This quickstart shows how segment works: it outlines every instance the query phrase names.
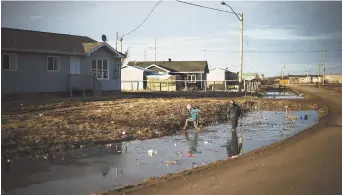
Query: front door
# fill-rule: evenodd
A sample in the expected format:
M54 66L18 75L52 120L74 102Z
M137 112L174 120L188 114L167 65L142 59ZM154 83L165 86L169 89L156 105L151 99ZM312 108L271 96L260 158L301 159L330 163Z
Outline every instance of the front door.
M70 74L80 74L80 57L76 56L70 56Z

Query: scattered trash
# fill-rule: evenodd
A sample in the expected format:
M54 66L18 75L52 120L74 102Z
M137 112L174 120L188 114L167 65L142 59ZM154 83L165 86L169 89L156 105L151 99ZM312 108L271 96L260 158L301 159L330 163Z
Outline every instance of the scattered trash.
M208 141L204 141L204 144L208 144Z
M308 120L308 116L306 115L302 115L304 116L300 116L300 120Z
M85 145L80 145L81 150L83 148L85 148Z
M123 134L124 136L126 132L125 131L121 133Z
M149 156L153 156L153 150L148 150L148 154Z
M42 117L43 117L43 113L39 113L39 116Z
M112 124L114 124L114 121L111 121Z
M173 165L177 164L177 163L176 159L175 161L163 161L168 164L173 164Z
M112 144L107 144L106 147L112 147Z

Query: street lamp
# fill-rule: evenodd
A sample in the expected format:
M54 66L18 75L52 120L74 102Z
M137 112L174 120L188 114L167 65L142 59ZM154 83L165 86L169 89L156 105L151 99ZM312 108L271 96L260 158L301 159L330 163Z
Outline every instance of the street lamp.
M242 80L242 76L243 60L243 13L236 13L231 6L230 6L223 1L222 0L221 4L227 6L228 6L238 19L240 22L240 63L239 80L239 92L241 92Z

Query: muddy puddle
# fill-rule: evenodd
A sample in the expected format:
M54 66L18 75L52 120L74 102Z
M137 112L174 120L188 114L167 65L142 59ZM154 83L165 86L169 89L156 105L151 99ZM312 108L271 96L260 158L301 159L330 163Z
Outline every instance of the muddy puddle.
M177 172L194 167L204 165L214 161L226 159L228 154L225 146L231 135L231 127L228 123L205 128L207 132L197 134L193 131L189 131L187 140L185 135L179 135L141 141L137 140L118 144L110 144L99 147L78 149L46 155L26 157L21 159L12 159L11 163L2 163L2 187L11 195L33 195L44 194L55 195L78 194L83 195L95 192L111 190L127 184L137 184L150 177L154 177ZM318 121L318 112L309 110L289 113L290 118L286 121L284 112L265 111L250 113L244 118L237 132L243 134L243 152L247 152L292 136L302 130L311 126ZM190 146L194 152L193 158L187 156ZM300 116L308 115L306 120Z
M299 95L298 95L292 91L288 90L285 91L268 91L264 93L261 93L261 95L265 98L284 99L303 99L303 96Z

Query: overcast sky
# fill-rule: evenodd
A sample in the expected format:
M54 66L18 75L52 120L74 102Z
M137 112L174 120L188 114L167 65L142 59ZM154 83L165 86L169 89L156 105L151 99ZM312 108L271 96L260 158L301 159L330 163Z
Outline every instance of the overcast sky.
M281 66L286 65L285 73L296 74L303 74L308 69L309 73L316 74L317 64L323 63L323 49L327 48L327 72L342 72L342 2L252 2L246 2L228 1L236 12L243 12L245 28L244 43L244 72L256 72L263 73L268 76L279 75ZM227 67L233 71L237 71L239 67L239 21L234 15L210 10L188 5L173 1L164 1L158 5L143 25L133 33L125 37L123 41L123 50L130 48L130 60L145 60L144 50L148 60L154 60L154 50L149 47L154 47L154 39L157 38L157 60L166 60L170 58L174 60L207 60L211 68L220 67ZM124 34L136 28L147 16L157 2L153 1L130 1L96 2L7 2L1 1L1 26L6 27L71 34L88 36L100 42L102 34L106 34L110 43L115 47L116 32ZM194 3L220 9L229 10L229 8L220 4L220 1L190 1Z

